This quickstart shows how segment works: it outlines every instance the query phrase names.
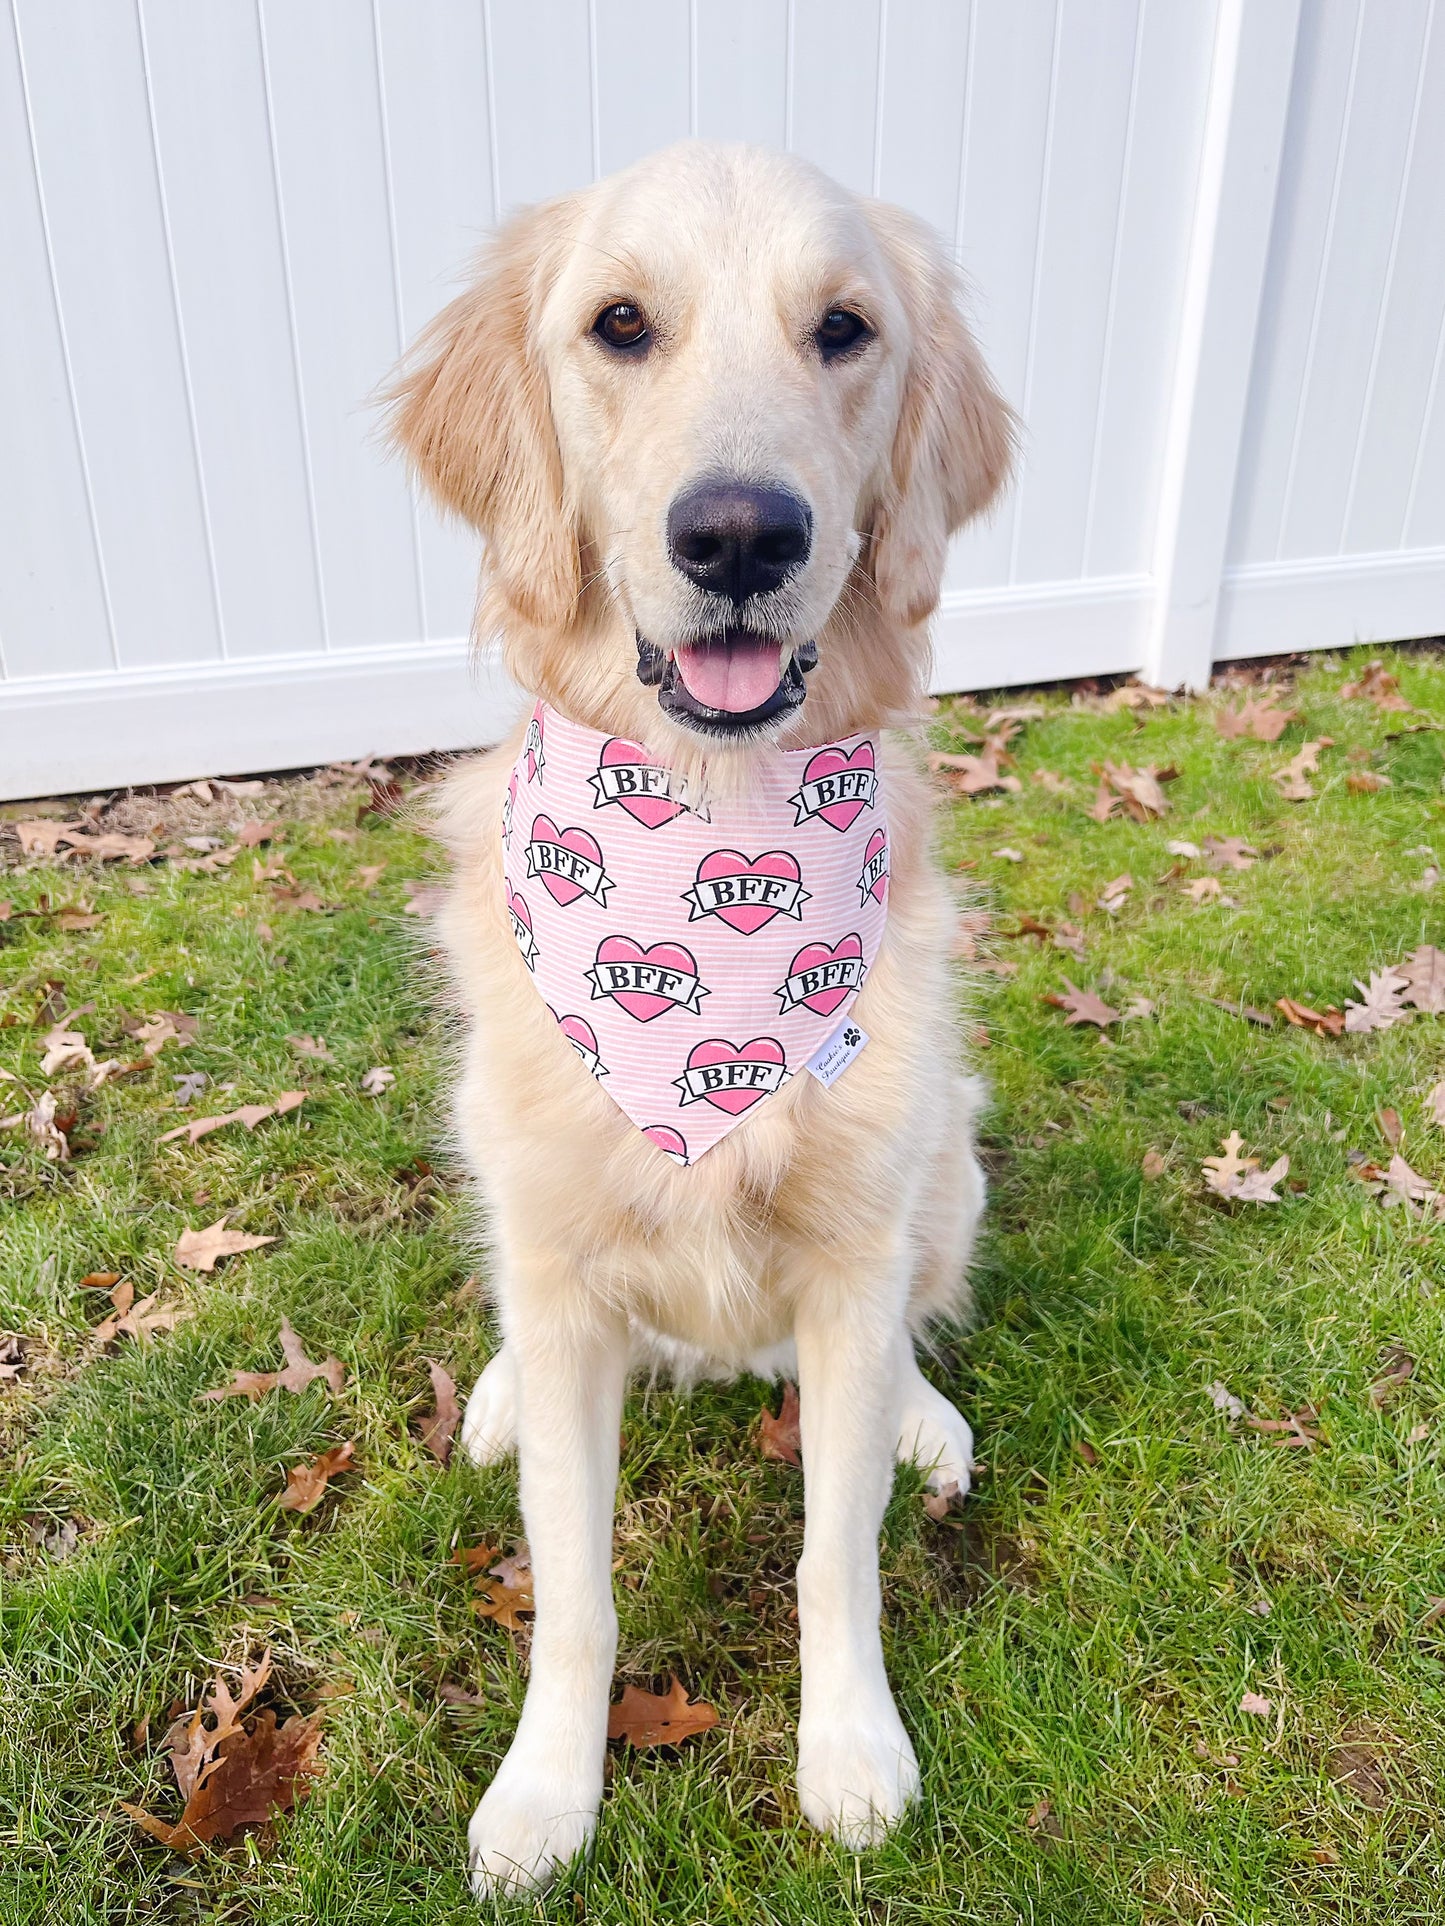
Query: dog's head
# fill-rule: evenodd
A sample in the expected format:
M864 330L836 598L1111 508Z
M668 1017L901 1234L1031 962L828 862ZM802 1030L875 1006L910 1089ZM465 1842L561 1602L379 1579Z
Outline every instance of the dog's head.
M902 212L846 193L804 161L762 150L684 143L584 192L519 214L493 241L470 288L435 320L392 391L394 433L432 492L483 532L488 554L486 624L502 629L512 670L525 685L592 725L658 739L658 708L677 729L731 740L791 735L814 659L811 733L838 734L917 707L927 656L924 624L937 602L949 535L993 498L1009 468L1013 424L959 312L954 272L928 231Z

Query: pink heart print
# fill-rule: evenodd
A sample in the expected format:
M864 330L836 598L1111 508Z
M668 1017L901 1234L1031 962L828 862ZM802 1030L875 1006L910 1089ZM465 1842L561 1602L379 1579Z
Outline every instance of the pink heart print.
M778 850L768 851L752 859L735 850L718 850L705 857L697 870L698 884L734 878L773 879L795 884L801 880L801 871L795 858L789 852ZM782 905L762 902L719 904L710 913L745 936L764 927L782 912Z
M685 804L664 793L648 793L641 791L610 796L600 792L596 806L614 800L634 819L650 830L670 822L684 811ZM605 743L599 757L599 772L608 769L657 770L645 746L626 739L614 738Z
M858 935L850 932L831 948L822 942L806 945L795 954L789 969L790 979L809 971L825 970L828 965L862 958L862 944ZM839 1008L857 986L854 982L844 981L831 987L824 987L798 998L798 1004L823 1016L830 1015Z
M538 953L534 935L531 914L525 899L507 885L507 905L514 939L529 970L535 971Z
M665 1155L681 1166L686 1166L688 1159L686 1139L676 1129L666 1125L652 1125L644 1127L642 1133Z
M583 1018L568 1014L557 1019L562 1030L573 1043L580 1044L595 1055L597 1051L597 1039L590 1025Z
M529 784L535 781L545 762L545 734L543 705L539 702L535 706L528 725L525 742L525 761L527 780Z
M871 896L880 903L884 901L887 892L889 875L887 835L881 828L873 831L869 838L865 849L863 870L859 885L865 896Z
M604 868L603 853L597 841L584 830L576 827L561 829L547 816L539 815L534 819L530 841L552 843L586 859L600 870ZM587 892L579 883L564 875L542 870L540 879L553 900L565 907Z
M616 935L604 938L596 950L597 967L610 963L644 963L688 977L697 977L698 965L692 953L680 944L662 942L645 949L627 936ZM674 998L639 989L609 991L614 1002L640 1022L648 1022L679 1006Z
M687 1058L687 1070L743 1063L786 1064L786 1054L782 1046L772 1037L759 1037L739 1047L724 1039L710 1039L695 1046ZM740 1088L711 1090L705 1093L704 1100L730 1115L741 1114L768 1093L765 1088Z
M819 751L806 765L804 773L804 786L844 772L875 771L875 758L872 744L864 741L847 754L840 747L830 746ZM815 814L837 831L844 832L849 828L864 808L872 806L867 797L851 796L823 803L807 813Z

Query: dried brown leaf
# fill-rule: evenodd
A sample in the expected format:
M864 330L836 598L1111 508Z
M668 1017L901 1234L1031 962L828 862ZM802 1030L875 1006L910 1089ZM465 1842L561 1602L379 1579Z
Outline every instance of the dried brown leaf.
M255 1236L225 1229L226 1219L225 1215L204 1230L185 1229L176 1245L174 1254L175 1262L186 1268L207 1272L213 1271L219 1259L263 1246L277 1240L274 1236Z
M1326 1011L1320 1012L1289 997L1282 997L1276 1000L1276 1007L1281 1010L1290 1024L1308 1029L1320 1036L1336 1037L1343 1033L1345 1022L1344 1013L1332 1007Z
M286 1490L277 1501L280 1508L295 1511L302 1514L309 1513L321 1499L331 1478L354 1468L354 1443L350 1441L329 1449L308 1463L288 1468Z
M1065 977L1066 994L1046 993L1042 1000L1067 1012L1067 1023L1071 1026L1088 1023L1102 1028L1119 1020L1120 1012L1114 1009L1093 992L1079 989L1071 980Z
M1344 1022L1344 1029L1351 1034L1362 1034L1385 1030L1408 1018L1404 1004L1405 994L1410 985L1391 969L1371 973L1368 984L1356 979L1356 987L1361 993L1361 1002L1347 1001Z
M1275 706L1273 694L1268 692L1263 698L1247 696L1239 710L1222 707L1214 714L1217 732L1228 740L1247 737L1266 742L1275 742L1290 723L1299 719L1298 711L1282 710Z
M1407 959L1394 967L1392 973L1408 986L1402 993L1402 1001L1425 1014L1445 1014L1445 951L1429 944L1418 947Z
M210 1117L196 1118L161 1135L156 1141L162 1143L186 1136L192 1145L205 1136L232 1123L239 1122L248 1130L253 1130L261 1121L287 1114L305 1100L305 1092L287 1091L271 1104L241 1106L232 1112Z
M1214 1193L1231 1200L1267 1203L1280 1201L1274 1188L1289 1171L1289 1158L1283 1155L1267 1171L1260 1171L1258 1158L1240 1156L1244 1142L1238 1131L1232 1131L1222 1145L1223 1155L1202 1159L1205 1183Z
M448 1462L455 1433L461 1418L454 1380L444 1368L435 1362L428 1361L435 1407L432 1413L423 1417L418 1427L418 1434L423 1445L439 1464L444 1465Z
M291 1718L280 1726L269 1709L258 1714L249 1730L233 1733L223 1741L177 1823L170 1824L125 1801L121 1806L144 1830L174 1851L190 1853L212 1841L229 1839L245 1825L265 1823L277 1813L290 1810L310 1793L310 1782L319 1775L320 1716Z
M719 1716L714 1706L702 1701L693 1702L674 1676L668 1694L655 1694L632 1685L625 1686L620 1702L609 1709L607 1733L608 1740L623 1740L638 1748L677 1745L690 1736L712 1728L719 1723Z
M1212 870L1231 869L1243 871L1253 867L1259 852L1240 838L1234 837L1224 838L1206 837L1204 841L1204 852L1207 863Z
M766 1405L760 1416L760 1451L765 1458L796 1466L801 1466L800 1406L796 1385L790 1381L784 1381L780 1411L776 1417Z
M1372 700L1381 711L1408 712L1412 706L1402 696L1397 677L1386 670L1383 661L1377 659L1370 662L1357 680L1346 683L1339 692L1344 699L1363 698Z

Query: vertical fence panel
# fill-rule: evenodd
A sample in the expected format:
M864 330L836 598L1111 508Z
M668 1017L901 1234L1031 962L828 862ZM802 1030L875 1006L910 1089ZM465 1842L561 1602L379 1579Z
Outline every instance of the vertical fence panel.
M271 173L265 89L257 18L242 8L197 9L186 0L143 0L141 18L152 112L227 654L233 658L324 647L305 427L302 419L276 198Z
M690 0L692 28L693 129L702 138L738 140L784 147L789 135L788 101L790 77L791 9L779 0Z
M589 0L544 0L543 6L519 6L504 0L485 0L492 68L492 101L495 114L501 212L560 194L586 183L595 174L598 133L592 79Z
M1095 421L1084 401L1100 391L1114 247L1099 245L1110 234L1120 201L1137 35L1138 0L1063 0L1050 148L1052 164L1044 186L1025 407L1031 457L1018 495L1009 578L1018 582L1066 579L1082 574Z
M0 255L11 293L0 301L0 520L8 563L0 572L0 677L35 677L62 670L101 671L113 665L112 639L64 341L53 289L41 192L33 170L26 98L13 17L8 9L0 17Z
M628 8L600 7L595 14L596 42L594 49L595 93L599 113L599 169L604 175L688 136L691 122L691 26L688 8L676 0L635 0Z
M377 0L377 30L397 256L401 338L409 342L428 319L457 292L469 260L492 227L493 187L486 37L481 9L475 0L430 0L422 7L405 0ZM466 636L472 623L480 547L472 531L438 517L424 501L417 508L426 637L436 640Z
M313 472L329 641L332 647L378 646L424 631L411 503L401 471L378 460L376 418L368 397L402 350L380 90L370 9L346 0L309 0L304 8L263 0L262 14L279 189Z
M1432 0L1420 66L1420 95L1392 247L1340 543L1344 553L1387 551L1416 538L1406 527L1406 511L1416 470L1415 459L1401 459L1401 428L1420 436L1445 324L1445 220L1441 216L1441 183L1445 181L1445 4ZM1438 521L1423 539L1440 541L1445 535Z
M27 0L16 11L49 228L56 286L79 410L120 662L125 667L205 659L221 652L208 538L151 134L137 19L131 5L86 6L78 23L71 9Z

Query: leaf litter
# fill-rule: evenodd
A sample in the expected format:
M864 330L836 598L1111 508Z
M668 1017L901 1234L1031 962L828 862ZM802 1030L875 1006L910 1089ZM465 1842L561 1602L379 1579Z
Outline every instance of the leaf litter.
M285 1367L277 1372L234 1371L231 1383L200 1394L202 1401L218 1401L236 1396L245 1396L253 1401L275 1389L299 1394L317 1379L325 1382L333 1396L339 1395L345 1383L345 1366L332 1354L319 1363L311 1360L287 1318L283 1316L280 1328L280 1342L285 1360Z
M674 1675L668 1693L658 1695L631 1684L625 1686L620 1701L608 1710L607 1739L624 1741L639 1749L678 1745L688 1738L720 1724L717 1708L704 1701L693 1701Z
M1232 1131L1222 1144L1222 1155L1204 1158L1202 1162L1204 1180L1208 1188L1216 1194L1228 1200L1263 1204L1281 1201L1274 1188L1288 1173L1291 1159L1283 1154L1267 1171L1261 1170L1258 1158L1241 1156L1244 1141L1238 1131Z
M318 1757L322 1715L292 1716L280 1724L273 1709L255 1710L255 1702L272 1677L272 1660L268 1652L256 1667L243 1666L236 1696L219 1673L195 1710L176 1719L161 1742L161 1751L168 1757L184 1803L179 1820L168 1822L127 1801L120 1806L143 1830L174 1851L194 1856L205 1845L230 1839L245 1826L261 1824L305 1801L322 1769Z
M354 1468L354 1442L348 1441L339 1446L331 1448L304 1464L288 1468L286 1488L277 1501L280 1508L306 1515L318 1504L325 1493L330 1479Z

